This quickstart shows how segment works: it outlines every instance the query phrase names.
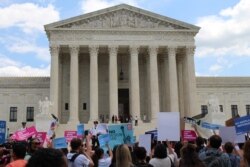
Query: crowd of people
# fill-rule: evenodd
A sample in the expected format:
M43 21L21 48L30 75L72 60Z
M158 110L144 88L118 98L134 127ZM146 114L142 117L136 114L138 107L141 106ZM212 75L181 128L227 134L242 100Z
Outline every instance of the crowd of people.
M70 149L66 148L60 149L55 149L52 145L48 145L47 148L43 148L38 138L31 138L26 141L11 142L1 145L0 150L0 167L79 167L250 167L250 139L243 143L236 144L229 142L222 144L222 138L218 135L212 135L209 139L205 139L200 136L196 138L195 142L179 141L180 142L158 141L152 139L151 148L151 152L147 152L144 147L140 147L138 143L131 145L124 144L118 145L111 149L107 143L105 150L98 145L92 145L92 133L79 138L73 138L69 144Z

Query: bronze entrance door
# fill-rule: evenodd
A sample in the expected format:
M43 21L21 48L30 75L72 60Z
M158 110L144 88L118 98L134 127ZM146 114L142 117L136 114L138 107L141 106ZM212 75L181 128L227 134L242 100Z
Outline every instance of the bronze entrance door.
M129 89L118 89L118 107L119 111L118 112L119 116L118 116L121 122L121 123L128 122L129 122L130 117L129 106Z

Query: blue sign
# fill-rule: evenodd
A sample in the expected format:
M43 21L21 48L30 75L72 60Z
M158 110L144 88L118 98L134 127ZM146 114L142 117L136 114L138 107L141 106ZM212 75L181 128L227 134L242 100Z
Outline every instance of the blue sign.
M79 124L78 126L77 124L77 134L78 136L82 136L84 133L84 125L83 124Z
M110 138L109 146L113 149L114 146L122 144L133 144L133 127L131 123L127 123L129 124L120 124L110 125L108 126Z
M0 144L6 143L5 142L6 130L6 121L0 121Z
M239 135L246 133L250 131L250 116L248 115L243 117L237 118L234 119L236 131L236 134Z
M62 138L57 138L53 140L53 147L56 149L67 148L68 146L66 140L66 138L64 137L60 137Z
M102 146L102 148L106 146L106 144L109 144L110 139L110 135L108 134L102 134L104 135L100 135L99 134L98 139L99 142L101 148Z
M218 130L221 126L222 127L221 125L213 124L205 122L202 121L201 123L201 127L208 129L214 130Z

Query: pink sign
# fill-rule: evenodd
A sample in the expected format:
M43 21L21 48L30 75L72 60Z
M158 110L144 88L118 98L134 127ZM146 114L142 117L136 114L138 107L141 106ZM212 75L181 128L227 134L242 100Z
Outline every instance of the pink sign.
M35 126L31 126L31 127L24 129L25 130L16 131L13 135L12 139L20 141L25 140L34 135L36 135L37 132Z
M65 139L66 137L67 142L70 142L73 138L77 138L77 131L65 131L64 134Z
M37 132L36 136L34 137L38 138L41 143L41 145L42 147L46 138L47 133L45 132Z
M197 137L196 133L194 132L196 131L190 130L182 130L182 137L184 141L195 141Z

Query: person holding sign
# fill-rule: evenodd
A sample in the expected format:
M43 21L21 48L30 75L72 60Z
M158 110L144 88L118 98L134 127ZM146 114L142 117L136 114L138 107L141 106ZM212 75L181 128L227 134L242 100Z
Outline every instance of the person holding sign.
M113 157L113 153L109 146L108 145L108 144L105 145L108 147L109 155L108 157L105 157L104 150L101 148L97 148L95 151L95 152L92 157L94 163L94 167L108 167L112 164L111 163Z
M90 131L90 132L92 136L91 140L92 138L92 147L94 148L99 146L98 137L99 134L98 133L97 124L98 126L98 121L94 121L94 126Z
M82 140L77 138L73 138L70 143L71 149L70 153L67 154L68 163L68 167L81 167L85 166L92 167L94 166L94 164L90 156L90 151L88 147L86 151L84 150ZM86 145L88 145L89 139L87 136L86 141Z

